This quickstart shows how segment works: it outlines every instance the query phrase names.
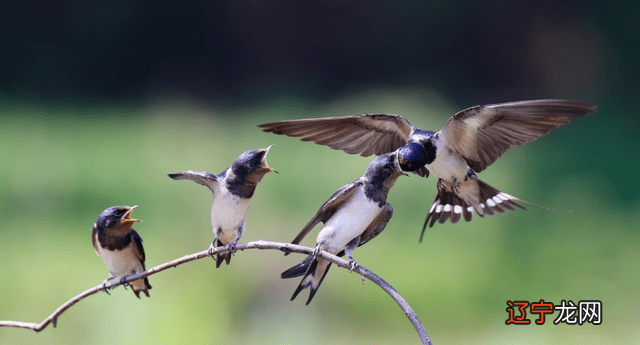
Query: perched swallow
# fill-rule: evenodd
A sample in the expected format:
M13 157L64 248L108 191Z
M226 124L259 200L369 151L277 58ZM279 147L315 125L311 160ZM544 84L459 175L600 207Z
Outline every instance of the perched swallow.
M266 148L250 150L243 153L236 159L232 166L226 169L216 176L208 172L191 170L168 174L172 179L181 180L191 180L197 183L208 187L213 193L213 201L211 213L211 221L215 237L210 247L210 253L216 246L230 245L231 252L218 255L216 259L216 268L225 260L228 265L233 252L244 230L249 205L257 185L267 172L278 172L269 167L266 160L266 156L272 145Z
M313 255L281 274L281 278L292 278L304 275L290 300L295 299L298 293L309 286L310 293L306 304L309 304L330 268L331 262L316 256L320 249L339 256L347 255L351 261L352 269L358 266L351 254L354 249L366 243L381 233L391 218L393 210L391 205L385 202L389 191L400 175L407 175L400 169L397 153L386 153L376 158L369 164L365 175L339 189L323 205L292 242L297 245L318 223L325 223L316 238L316 248Z
M428 223L432 227L436 221L443 223L448 219L455 224L462 216L467 222L472 219L474 209L480 216L504 213L505 209L514 210L514 206L525 209L515 201L537 206L502 192L480 180L475 173L484 170L512 146L530 142L579 117L595 112L596 105L577 101L557 100L534 100L490 105L481 105L466 109L453 115L441 130L437 132L419 129L402 116L391 114L373 114L284 121L259 125L264 131L295 137L302 137L301 141L310 141L349 153L365 156L397 151L402 169L426 177L431 172L438 178L437 185L438 191L424 224L422 235Z
M132 227L133 223L137 222L141 222L141 220L130 218L130 214L138 205L132 207L124 206L115 206L108 208L102 212L95 223L92 228L92 241L96 252L103 260L110 272L109 278L105 279L102 286L106 286L106 283L114 278L124 280L128 275L137 274L145 271L145 254L140 236ZM147 297L149 297L148 289L152 288L147 278L141 280L137 280L130 283L132 289L137 298L140 298L140 292L144 292Z

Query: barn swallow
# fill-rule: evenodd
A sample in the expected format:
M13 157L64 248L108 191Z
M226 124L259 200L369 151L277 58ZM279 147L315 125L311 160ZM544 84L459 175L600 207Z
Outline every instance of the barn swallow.
M102 212L95 223L92 228L92 241L96 252L103 260L110 272L109 278L105 279L103 283L103 290L107 291L105 288L108 281L115 279L125 280L128 275L137 274L145 271L145 254L141 238L137 232L132 228L133 223L137 222L141 222L141 220L130 218L131 213L138 205L132 207L124 206L115 206L108 208ZM144 292L147 297L149 297L148 289L152 288L147 278L141 280L137 280L130 283L133 291L137 298L140 298L140 292Z
M358 266L351 254L355 248L363 245L381 233L391 218L393 210L391 205L386 202L387 195L399 176L406 175L399 166L398 156L396 152L384 154L376 158L369 164L365 175L339 189L325 202L314 216L291 243L297 244L319 223L325 223L316 238L316 247L314 253L299 264L282 273L281 277L285 279L304 275L290 300L295 299L298 293L309 286L310 293L306 304L309 304L330 268L331 262L316 256L318 252L322 250L340 256L346 255L351 261L351 269Z
M191 170L168 174L172 179L181 180L191 180L197 183L208 187L213 193L213 200L211 214L211 221L215 237L209 249L210 254L216 246L227 245L231 248L231 252L218 255L216 259L216 268L224 261L229 264L233 252L244 231L249 204L257 185L267 172L278 172L269 167L266 160L266 156L272 145L266 148L250 150L243 153L237 158L231 167L227 168L218 175L214 175L208 172Z
M514 206L525 209L517 201L533 206L538 206L502 192L479 179L475 173L482 171L511 147L533 141L564 124L584 115L595 113L596 105L582 102L550 99L475 106L461 111L452 116L441 130L437 132L417 128L401 115L389 114L370 114L284 121L259 125L264 131L295 137L302 137L301 141L310 141L352 154L368 155L397 151L402 169L427 177L430 171L437 177L437 194L427 215L421 235L421 240L427 225L432 226L437 221L442 224L448 219L455 224L462 216L467 222L471 220L474 209L480 217L505 212L505 209L514 210Z

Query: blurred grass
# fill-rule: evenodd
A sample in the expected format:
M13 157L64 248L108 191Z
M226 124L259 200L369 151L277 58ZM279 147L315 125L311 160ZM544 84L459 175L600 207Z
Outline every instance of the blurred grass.
M275 144L267 160L280 174L268 174L255 192L242 241L258 240L290 241L335 190L363 174L370 160L293 139L260 132L257 124L287 119L379 112L401 113L420 128L439 129L453 113L472 104L454 105L425 89L398 89L351 93L330 104L308 107L304 100L273 99L258 107L219 110L181 99L157 99L144 104L36 105L4 102L0 124L0 292L0 319L40 322L67 299L107 278L107 269L91 247L90 228L100 212L111 205L139 205L135 217L145 221L135 227L143 238L149 267L207 248L213 237L210 227L210 192L198 184L170 180L165 173L193 168L219 174L243 151ZM601 104L597 114L579 120L536 142L510 150L481 176L485 181L513 195L540 205L570 210L574 213L544 211L533 208L465 223L439 225L427 230L423 244L417 242L421 225L435 193L435 178L401 177L387 199L394 207L394 217L379 238L354 252L354 258L392 284L414 308L435 343L638 343L639 238L640 201L626 157L635 157L630 131L614 118L629 115L608 113L606 104ZM381 344L416 343L418 339L409 322L392 300L372 283L359 284L360 277L334 267L311 304L305 307L306 291L294 302L288 302L298 280L280 280L279 273L303 258L266 251L239 252L229 265L216 270L212 260L200 260L151 277L151 298L140 300L121 288L83 300L59 317L57 330L50 327L40 333L17 329L0 329L0 344L102 344L124 342L144 344L259 343L376 343ZM603 324L578 326L554 325L505 326L507 300L551 301L596 299L603 301ZM317 229L303 243L313 246Z

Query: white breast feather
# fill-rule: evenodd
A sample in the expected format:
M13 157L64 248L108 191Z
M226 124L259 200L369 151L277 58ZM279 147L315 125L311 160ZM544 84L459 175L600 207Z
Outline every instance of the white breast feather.
M101 246L98 246L98 251L109 271L113 274L116 279L119 279L123 276L132 274L134 270L138 273L144 271L141 263L131 247L127 247L120 251L111 251L103 249Z
M455 177L459 180L463 180L467 173L468 165L461 155L454 151L452 151L441 139L436 141L437 148L436 155L436 159L430 164L426 165L430 172L434 174L437 177L446 181L451 182Z
M211 214L211 220L213 229L219 229L224 233L228 234L233 233L244 223L247 215L250 202L250 199L238 197L229 193L222 180L221 183L217 184L214 192L214 196Z
M334 254L336 254L345 248L346 244L366 230L366 229L377 216L381 209L378 204L366 198L361 187L358 189L349 201L338 210L325 224L317 236L316 243L318 244L322 243L321 248Z

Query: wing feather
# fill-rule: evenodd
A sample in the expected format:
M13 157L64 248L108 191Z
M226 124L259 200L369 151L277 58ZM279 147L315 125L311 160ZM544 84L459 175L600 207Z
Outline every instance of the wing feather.
M304 227L291 243L294 244L299 244L306 235L319 223L323 223L330 218L343 203L347 201L353 196L356 189L362 185L361 180L357 180L344 186L334 193L321 207L316 214Z
M176 180L191 180L199 184L206 186L213 192L216 183L217 185L218 177L208 172L202 171L189 170L176 173L169 173L168 176Z
M595 112L596 105L577 101L559 100L549 99L506 103L490 105L482 105L466 109L457 113L448 121L439 134L462 155L473 170L479 173L492 163L511 147L533 141L564 124L568 123L577 118Z
M320 145L324 145L353 154L360 154L365 157L372 154L379 155L393 151L406 144L409 137L417 128L402 116L393 114L364 114L351 116L293 120L270 123L259 125L266 132L294 137L302 137L301 141L312 141Z

